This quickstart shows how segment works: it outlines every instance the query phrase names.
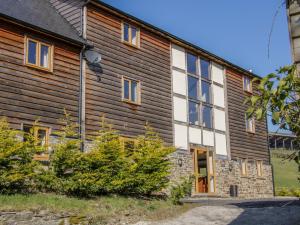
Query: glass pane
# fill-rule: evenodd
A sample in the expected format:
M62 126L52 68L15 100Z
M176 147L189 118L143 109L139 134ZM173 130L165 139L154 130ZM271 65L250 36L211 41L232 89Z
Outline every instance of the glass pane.
M38 132L37 136L38 140L38 145L41 146L45 146L46 144L47 133L46 130L39 129Z
M131 27L131 42L133 45L137 45L138 41L137 43L137 29L135 27Z
M124 41L130 42L129 41L129 25L128 24L124 24L123 37Z
M36 64L36 57L37 59L36 53L37 47L37 43L32 41L29 41L28 46L28 63L32 64Z
M204 127L208 128L212 128L212 111L211 107L203 106L202 109L202 119L203 117L202 121L203 119L202 123Z
M188 73L197 74L197 56L193 55L188 53L187 56L187 69Z
M137 82L133 81L131 81L131 101L136 102L138 102L138 100L137 93L138 95L137 90L137 86L138 88Z
M210 65L209 61L208 61L201 59L200 62L201 71L201 75L203 78L210 79Z
M40 62L40 66L41 66L45 68L49 68L49 47L44 45L41 45L41 51Z
M200 125L199 116L199 105L196 103L190 101L189 104L189 123L195 125Z
M124 88L123 86L124 90L122 91L124 91L123 96L125 97L123 98L129 100L129 81L128 80L124 80Z
M198 99L198 79L191 76L188 76L188 96L189 98Z
M211 87L210 83L203 81L201 83L201 87L202 93L201 100L208 103L211 103L211 98L210 93L211 93L210 89Z
M249 83L251 83L249 78L245 77L244 78L244 89L247 91L251 91L251 84Z

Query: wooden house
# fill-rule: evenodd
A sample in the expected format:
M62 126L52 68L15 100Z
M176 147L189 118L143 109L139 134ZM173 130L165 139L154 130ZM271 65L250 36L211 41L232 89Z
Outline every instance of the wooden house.
M63 18L62 24L72 26L78 40L71 43L61 37L58 42L56 35L47 38L55 43L53 52L54 60L50 71L44 71L27 65L22 53L26 32L19 33L19 51L13 60L18 61L22 72L17 80L23 82L25 74L29 70L47 78L44 85L51 85L55 76L55 85L66 88L51 89L47 88L37 91L52 96L57 94L63 99L61 104L69 106L75 120L79 121L81 136L87 141L99 128L100 117L104 116L124 137L130 138L144 133L146 124L152 126L167 144L174 145L177 150L172 156L173 166L170 178L173 183L194 174L195 180L193 190L193 195L226 197L238 195L245 198L268 197L273 196L273 188L272 169L269 156L267 128L266 121L256 121L255 118L247 119L245 115L247 106L243 104L244 98L256 92L256 84L251 81L256 75L203 49L100 1L94 0L49 0L55 13ZM17 124L36 114L44 118L43 123L56 127L52 119L61 113L47 112L59 108L59 104L53 107L54 101L49 98L47 103L41 108L36 109L20 103L20 109L16 106L10 108L10 104L5 105L4 110L11 110L12 114L6 113L9 118L15 113L19 115ZM97 64L88 61L84 53L88 50L101 55L101 62ZM25 91L29 87L22 86L16 98L23 98ZM65 55L56 49L56 45L64 48ZM4 50L1 45L0 51L7 51L7 55L12 54L10 49ZM67 75L60 70L67 71L69 80L65 81ZM33 74L31 79L35 80L38 76ZM5 103L8 97L1 97ZM3 57L4 64L8 57ZM8 72L14 71L11 66ZM55 23L56 28L61 23ZM79 53L84 46L82 54ZM22 113L16 112L18 108ZM28 29L26 25L23 29Z

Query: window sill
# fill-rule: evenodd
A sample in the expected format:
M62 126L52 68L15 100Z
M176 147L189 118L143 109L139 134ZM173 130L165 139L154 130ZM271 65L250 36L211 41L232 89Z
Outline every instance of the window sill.
M134 45L128 42L123 40L122 43L130 47L132 47L136 49L140 49L140 46L138 45Z
M125 103L129 104L130 105L137 106L141 106L141 103L139 103L127 100L123 99L122 102Z
M244 92L248 95L253 95L253 91L244 90Z
M247 133L250 134L255 135L255 131L250 131L246 130Z
M29 68L38 70L50 73L53 73L53 70L51 69L41 67L31 64L25 64L25 66Z

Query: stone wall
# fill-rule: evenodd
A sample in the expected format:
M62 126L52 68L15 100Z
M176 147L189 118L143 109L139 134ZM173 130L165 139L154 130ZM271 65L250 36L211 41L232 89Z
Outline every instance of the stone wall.
M231 161L225 160L216 160L216 191L218 196L223 197L230 197L230 185L238 185L238 197L245 198L266 198L273 197L273 184L272 169L271 165L267 164L263 164L262 176L257 176L257 169L255 161L247 162L248 170L247 176L241 176L241 166L240 162L232 160Z
M170 179L170 186L172 186L181 183L183 179L188 179L194 173L193 166L193 158L192 154L186 151L178 150L177 151L173 153L170 157L172 164Z

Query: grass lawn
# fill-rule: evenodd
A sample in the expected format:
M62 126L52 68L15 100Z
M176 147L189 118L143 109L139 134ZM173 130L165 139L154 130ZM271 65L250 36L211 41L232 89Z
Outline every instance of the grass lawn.
M0 195L0 211L30 211L37 212L43 210L55 213L65 213L78 218L90 218L91 221L97 221L97 224L119 224L120 221L131 223L143 220L160 220L177 216L195 206L193 205L174 206L170 201L156 200L146 200L116 196L101 197L93 199L80 199L51 194L37 194L35 195Z
M298 178L300 175L298 171L298 166L296 162L292 160L292 161L285 160L282 158L278 158L272 157L272 163L274 168L274 172L275 188L276 189L284 187L291 188L300 188L300 184L298 180Z

